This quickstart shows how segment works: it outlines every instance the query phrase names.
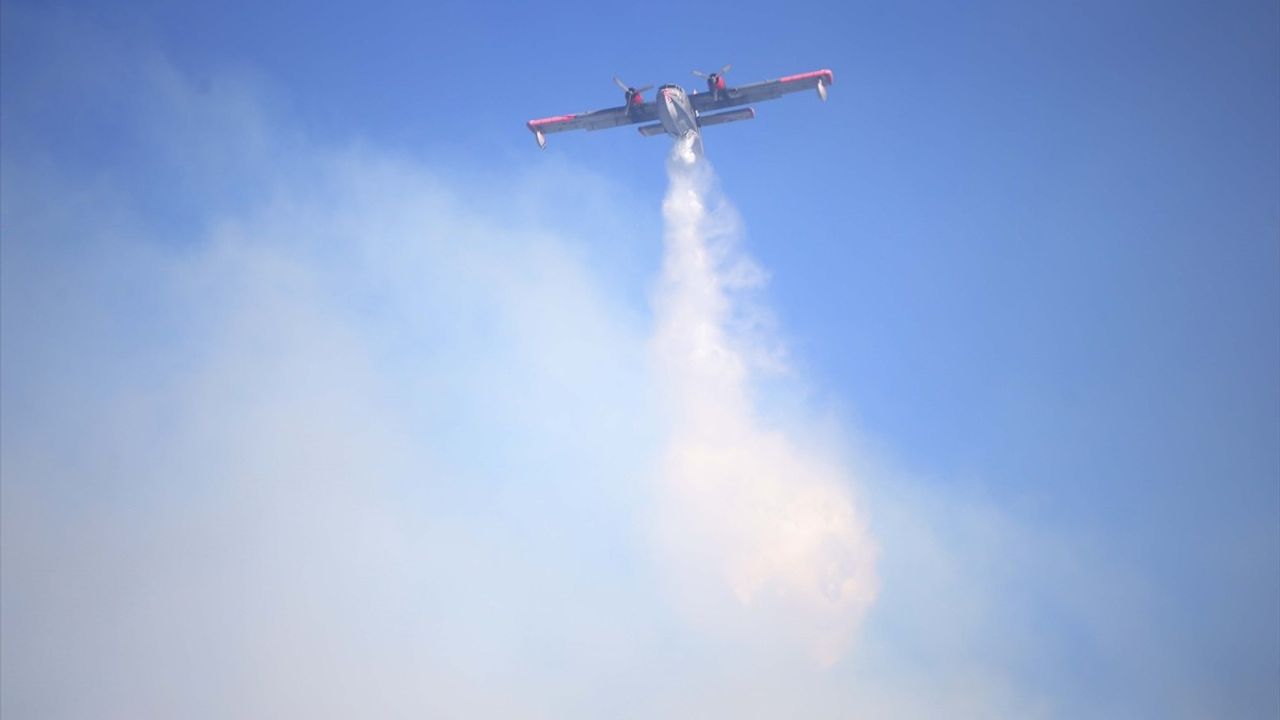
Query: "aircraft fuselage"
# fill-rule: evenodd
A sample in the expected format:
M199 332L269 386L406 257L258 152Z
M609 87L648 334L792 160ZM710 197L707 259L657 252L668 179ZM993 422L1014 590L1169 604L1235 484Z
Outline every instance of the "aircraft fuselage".
M700 140L700 135L698 117L691 104L687 94L680 86L669 84L659 88L656 100L659 119L666 133L677 138L687 138L691 134Z

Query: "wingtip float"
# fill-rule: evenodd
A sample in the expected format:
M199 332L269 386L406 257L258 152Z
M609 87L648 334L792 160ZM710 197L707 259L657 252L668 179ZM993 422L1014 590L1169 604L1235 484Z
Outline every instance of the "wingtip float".
M694 70L694 74L707 80L707 91L688 93L676 83L659 86L654 102L646 102L642 94L653 86L631 87L615 76L614 81L625 93L625 103L621 106L583 113L548 117L529 121L525 124L533 134L539 147L545 149L548 134L580 129L597 130L627 125L639 125L638 131L645 136L666 134L676 138L694 137L701 146L701 127L755 118L754 108L742 107L755 102L775 99L785 94L814 89L822 101L827 101L828 87L834 83L834 73L829 69L801 73L736 87L727 85L725 75L732 66L726 65L716 72L706 73Z

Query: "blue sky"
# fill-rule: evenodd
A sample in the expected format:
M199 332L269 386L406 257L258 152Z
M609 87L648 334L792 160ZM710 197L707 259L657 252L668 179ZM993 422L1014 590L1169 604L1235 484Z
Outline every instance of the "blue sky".
M430 660L507 686L510 707L599 716L610 694L572 704L556 693L591 671L590 653L547 649L555 636L629 638L610 622L627 614L670 644L640 644L631 668L685 657L688 680L649 677L667 701L641 706L655 712L730 709L730 688L752 677L759 708L784 707L800 687L818 715L928 716L945 707L976 716L1275 716L1280 700L1280 9L1274 3L638 4L616 7L391 3L369 8L310 4L34 3L4 0L2 91L5 712L49 714L43 664L15 659L52 641L47 627L82 627L98 658L118 649L66 594L73 587L111 588L108 617L130 617L136 584L203 588L132 533L171 534L238 568L235 558L262 554L290 567L335 516L376 537L390 506L409 530L385 541L407 557L442 537L475 553L423 564L488 598L503 594L466 570L489 561L541 588L516 612L483 615L471 591L431 595L389 563L368 634L334 643L414 667L413 645L389 641L404 616L466 617L458 638L428 622L424 633L452 650ZM641 521L653 502L642 471L666 433L643 363L663 255L666 140L620 131L557 135L539 152L524 121L618 103L613 74L633 83L698 82L688 71L729 63L735 83L830 67L837 77L828 104L804 94L757 106L757 120L710 129L704 141L724 198L737 209L740 246L769 277L740 300L786 350L787 371L754 384L764 418L854 467L849 484L879 549L879 593L839 664L798 670L754 646L747 659L703 675L736 640L732 628L686 638L678 600L638 588L654 569ZM301 458L354 433L356 451L330 465L379 479L376 498L333 480L332 507L375 508L355 518L323 507L286 538L246 534L224 553L199 530L205 500L216 525L272 517L308 484L290 481L261 496L240 478L312 476ZM288 582L250 581L266 604L230 614L253 628L330 583L321 572ZM191 667L226 681L174 687L241 688L226 677L289 665L267 650L227 644L219 662ZM97 666L86 660L65 694L135 711L125 677L77 693ZM329 415L372 420L323 424L273 450L258 437ZM379 541L367 539L335 575L353 582ZM298 697L261 692L260 712L306 708ZM552 657L559 667L524 688L518 669ZM132 585L110 571L130 564L144 569ZM216 510L245 495L257 513ZM343 603L314 613L351 618ZM335 390L316 399L306 378Z

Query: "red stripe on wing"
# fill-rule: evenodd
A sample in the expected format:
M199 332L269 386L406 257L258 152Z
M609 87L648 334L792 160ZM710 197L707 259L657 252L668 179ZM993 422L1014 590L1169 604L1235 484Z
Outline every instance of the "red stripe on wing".
M834 82L833 72L829 69L820 70L793 75L781 78L779 81L784 83L813 78L824 77L827 85L832 85Z
M563 115L561 116L556 116L539 119L529 120L527 124L531 129L542 125L573 121L578 116L574 115Z

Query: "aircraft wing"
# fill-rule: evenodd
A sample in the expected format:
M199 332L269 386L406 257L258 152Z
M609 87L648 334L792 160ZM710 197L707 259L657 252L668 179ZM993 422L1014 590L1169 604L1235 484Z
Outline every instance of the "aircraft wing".
M655 121L659 118L655 103L645 103L631 107L630 111L626 106L622 106L584 113L549 117L528 121L527 126L536 136L540 145L545 145L545 134L581 129L590 130L597 130L632 124Z
M689 97L693 108L700 113L708 111L730 108L760 101L775 99L789 93L817 89L821 97L825 98L825 88L834 82L832 70L824 69L736 87L732 87L719 91L718 95L711 92L692 93Z

